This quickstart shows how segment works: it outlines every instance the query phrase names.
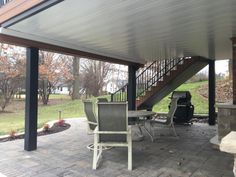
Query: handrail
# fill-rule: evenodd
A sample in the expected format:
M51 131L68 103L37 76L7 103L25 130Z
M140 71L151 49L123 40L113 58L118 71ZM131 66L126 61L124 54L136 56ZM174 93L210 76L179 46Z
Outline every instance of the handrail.
M156 61L153 62L146 68L137 76L137 78L141 76L144 72L152 66Z
M150 88L158 83L158 81L159 81L163 80L164 76L168 75L171 71L175 69L177 65L178 65L186 59L188 59L188 57L184 58L175 58L171 59L159 60L153 62L142 71L136 78L136 98L137 98L145 94L146 91L150 90ZM127 95L128 83L122 87L112 94L111 95L111 101L127 101Z
M126 84L119 89L112 94L115 94L120 91L125 87L128 86L128 83Z
M127 94L123 93L123 92L127 91L125 92L127 93L128 83L126 84L119 89L115 92L111 94L111 99L112 103L114 101L127 101Z
M168 61L164 60L164 67L157 68L160 70L154 73L156 74L152 74L152 76L148 79L146 79L145 84L145 85L144 89L138 90L140 89L139 85L140 85L139 79L137 85L136 97L137 97L141 96L155 84L159 81L163 79L164 75L165 76L172 70L181 62L183 61L183 58L180 58L176 59L172 59ZM161 62L160 66L162 64Z

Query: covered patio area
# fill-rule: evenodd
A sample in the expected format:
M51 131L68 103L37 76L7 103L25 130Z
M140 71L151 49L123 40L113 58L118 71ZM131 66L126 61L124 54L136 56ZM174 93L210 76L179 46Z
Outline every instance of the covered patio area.
M92 157L93 153L86 148L86 145L93 141L93 136L87 135L86 130L87 126L85 118L69 119L66 121L71 124L71 128L63 132L45 136L38 137L38 151L24 151L22 147L25 141L21 140L12 141L0 144L0 176L15 176L20 177L27 176L41 176L46 177L61 176L91 177L100 176L116 176L123 177L127 176L154 177L205 177L209 176L213 177L229 177L233 176L232 168L233 166L233 158L231 155L212 149L212 145L209 143L209 139L216 134L216 126L211 126L201 123L195 123L191 126L177 126L177 131L180 137L178 139L170 137L166 134L157 139L154 143L150 139L146 134L144 141L138 142L133 142L133 171L127 171L127 148L113 148L103 153L103 157L97 170L91 170L92 166ZM160 127L158 132L164 132Z
M212 149L209 139L217 134L216 121L217 119L221 128L219 137L222 138L230 132L236 130L236 45L236 15L235 10L236 4L234 0L225 1L221 0L189 1L172 0L166 1L117 1L49 0L14 0L10 1L0 0L0 42L22 46L27 48L25 126L25 140L19 140L0 144L0 176L107 176L170 176L213 177L232 176L233 158L229 155ZM209 65L209 85L208 90L209 114L208 125L195 123L191 126L185 126L177 127L178 139L169 138L164 136L152 143L146 135L144 141L133 143L133 171L129 172L126 167L127 163L127 149L114 148L105 152L103 156L104 160L96 171L92 170L92 153L86 149L86 145L93 141L93 136L86 135L86 119L77 119L69 120L72 126L67 131L42 137L37 137L38 115L38 76L39 72L40 50L56 52L96 60L120 64L128 66L128 82L125 89L121 89L121 95L128 95L126 99L117 101L128 101L129 110L143 109L152 110L153 103L167 95L206 65ZM219 106L218 116L216 120L215 88L215 61L222 59L231 59L233 75L233 95L232 102L227 105ZM137 70L150 62L152 63L138 76ZM123 94L123 90L127 91Z
M205 66L209 65L209 85L208 90L209 114L208 125L215 125L216 121L215 96L215 61L222 59L232 59L233 102L228 104L229 110L233 122L235 122L235 113L231 110L236 102L236 41L235 16L234 10L236 5L235 1L231 0L226 2L222 0L212 1L213 0L188 2L172 0L168 1L122 1L101 1L95 0L91 2L80 0L54 0L50 1L42 0L24 0L12 1L1 0L0 23L0 41L6 43L27 47L26 83L25 138L24 150L31 151L37 149L37 132L38 110L37 103L39 65L39 50L44 50L77 56L85 58L120 64L128 66L128 80L127 87L122 87L120 91L126 90L127 98L117 101L128 101L129 110L142 109L151 110L153 105L169 94ZM149 62L153 62L138 76L138 69ZM227 130L222 137L231 131ZM218 115L222 120L222 115Z

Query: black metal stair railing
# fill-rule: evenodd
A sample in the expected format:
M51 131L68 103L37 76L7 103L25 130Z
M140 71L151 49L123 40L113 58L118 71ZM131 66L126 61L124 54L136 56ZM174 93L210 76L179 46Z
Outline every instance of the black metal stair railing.
M177 58L173 59L169 59L156 61L154 62L136 78L136 97L139 97L145 95L145 92L152 89L150 87L157 86L158 81L163 81L164 76L168 75L172 69L173 71L182 61L183 63L184 58Z
M169 75L171 71L175 69L177 65L182 64L184 60L190 58L188 57L184 58L176 58L172 59L158 60L153 62L148 66L140 72L140 73L136 78L136 98L137 98L144 95L146 91L151 90L151 87L156 86L159 81L162 81L165 76ZM128 83L111 95L111 101L127 101L127 95Z
M114 100L114 102L118 102L127 101L127 94L128 90L127 92L128 87L128 83L126 84L115 92L111 94L111 99L112 103Z
M115 92L111 94L111 101L118 102L127 101L127 100L128 84L128 83L126 84L119 89ZM146 65L138 70L136 73L136 74L141 75L137 73L142 73L144 71L149 67L150 67L151 64L147 66L148 65Z
M0 7L1 7L10 2L11 1L13 0L0 0Z

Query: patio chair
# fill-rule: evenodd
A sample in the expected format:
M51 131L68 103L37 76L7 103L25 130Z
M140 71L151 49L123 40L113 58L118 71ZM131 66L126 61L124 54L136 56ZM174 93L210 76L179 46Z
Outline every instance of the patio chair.
M132 170L132 145L131 132L131 128L128 124L128 114L127 103L115 102L103 103L105 102L102 102L98 103L98 125L95 130L94 133L94 146L93 165L93 169L97 169L98 161L101 156L103 149L101 148L105 146L118 147L127 147L128 149L128 170Z
M177 107L178 98L172 98L171 101L169 112L166 114L159 114L157 113L150 121L150 130L149 132L151 136L152 141L154 141L155 136L154 125L155 124L159 124L168 126L173 132L175 137L179 137L178 136L175 129L174 123L173 121L174 117ZM152 136L151 134L152 131Z
M98 102L108 102L108 99L106 98L97 98Z
M93 132L95 129L97 125L97 119L94 112L94 107L93 102L89 100L85 100L84 103L84 110L87 120L88 125L87 129L87 133L89 134L93 134Z
M88 100L87 100L85 101L84 102L84 110L87 120L87 133L89 134L93 134L94 131L97 125L97 121L96 117L94 113L94 106L92 101ZM89 144L87 147L89 150L93 150L94 145L93 144Z

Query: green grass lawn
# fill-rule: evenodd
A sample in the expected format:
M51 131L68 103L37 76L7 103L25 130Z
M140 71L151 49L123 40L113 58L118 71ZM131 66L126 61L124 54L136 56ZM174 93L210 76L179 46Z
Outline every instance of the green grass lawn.
M80 100L73 101L69 100L65 100L64 103L62 103L57 105L39 106L38 113L38 124L40 128L44 123L49 121L52 120L58 119L59 115L58 111L61 110L62 112L62 118L79 117L84 116L83 107L82 101ZM23 131L24 123L24 110L21 110L16 112L10 113L1 113L0 116L0 135L8 133L12 130Z
M85 116L83 110L83 104L81 100L72 101L69 96L63 95L51 95L49 99L56 100L62 100L58 103L53 105L48 105L46 106L40 105L38 111L38 127L41 127L45 123L51 120L58 119L58 111L61 110L62 112L62 118L66 118L81 117ZM21 107L18 109L13 109L13 111L9 113L0 113L0 135L7 134L12 130L23 131L24 123L24 108L22 105L24 105L24 100L16 100L17 104L21 104ZM190 90L192 94L192 102L195 106L195 113L207 113L208 109L208 105L207 100L200 96L197 92L197 88L207 82L200 82L196 83L192 83L184 84L176 90ZM153 110L157 112L168 112L168 105L170 101L167 96L166 98L156 105L155 105ZM106 97L110 100L110 95L103 96L101 97ZM95 100L97 98L92 98Z
M197 93L197 89L202 85L207 83L205 80L204 82L188 83L182 85L175 90L182 91L190 91L192 96L192 100L191 101L195 108L194 112L200 114L207 114L208 112L208 103L207 99L206 99ZM153 107L153 111L158 112L167 112L168 110L168 106L170 102L170 101L169 97L172 95L169 95L166 97L160 102Z
M40 105L38 109L38 127L42 127L44 123L49 122L47 121L55 120L59 118L59 112L57 111L61 110L62 112L62 118L70 118L81 117L85 116L83 109L83 104L82 100L71 100L69 96L61 95L50 95L51 99L63 99L63 103L58 104L54 105L49 105L43 106L45 105ZM0 135L9 134L10 130L15 130L19 132L21 132L25 129L23 129L24 125L24 109L20 109L22 110L13 111L15 112L0 113ZM102 97L106 97L109 99L110 98L107 94L106 96L102 96ZM25 101L19 101L19 100L16 102L22 102L23 105ZM94 101L98 98L92 98Z

